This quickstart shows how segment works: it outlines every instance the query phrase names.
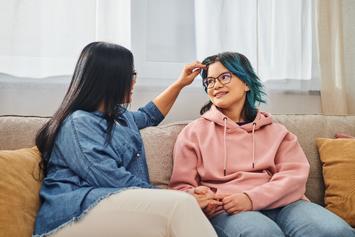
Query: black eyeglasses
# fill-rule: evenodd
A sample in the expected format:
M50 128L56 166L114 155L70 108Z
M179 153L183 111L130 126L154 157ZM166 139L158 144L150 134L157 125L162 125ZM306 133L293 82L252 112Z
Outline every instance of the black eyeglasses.
M228 72L225 72L219 75L219 76L215 78L216 77L208 77L203 79L203 83L204 87L205 87L209 89L213 88L215 84L216 80L217 80L222 84L224 85L230 83L230 82L232 78L232 73Z

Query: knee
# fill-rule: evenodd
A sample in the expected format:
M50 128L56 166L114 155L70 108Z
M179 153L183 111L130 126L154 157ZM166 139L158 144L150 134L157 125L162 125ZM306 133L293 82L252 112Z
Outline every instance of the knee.
M260 226L259 226L256 228L251 228L244 233L244 235L242 232L241 236L266 237L264 236L273 237L283 237L285 236L281 229L279 228L275 225L269 225L265 224Z
M176 191L175 197L175 201L177 202L179 206L181 206L189 208L196 208L200 209L200 208L197 201L193 196L189 194L184 192Z
M353 229L352 231L352 228L344 223L345 224L339 223L341 224L330 224L328 223L321 226L318 226L310 231L312 233L307 233L312 235L309 236L320 237L335 237L333 236L342 237L348 237L355 236L355 233Z
M355 232L349 227L345 226L338 227L334 228L320 231L318 235L316 236L327 237L335 237L333 236L342 237L348 237L355 236Z
M199 210L200 209L198 204L195 198L191 195L187 193L181 191L169 190L169 193L168 198L174 207L175 206L190 208L195 208L196 206Z

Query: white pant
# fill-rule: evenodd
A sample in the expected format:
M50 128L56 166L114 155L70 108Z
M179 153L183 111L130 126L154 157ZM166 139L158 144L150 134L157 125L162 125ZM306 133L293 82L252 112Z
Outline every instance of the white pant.
M131 189L113 195L100 202L91 210L78 221L61 229L52 236L56 237L81 236L89 237L94 236L151 237L194 237L201 236L208 237L217 236L212 226L201 210L193 196L180 191L151 189Z

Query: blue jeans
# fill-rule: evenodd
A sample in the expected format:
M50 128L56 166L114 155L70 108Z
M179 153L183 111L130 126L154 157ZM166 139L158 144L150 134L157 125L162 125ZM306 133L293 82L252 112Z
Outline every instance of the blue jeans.
M210 220L216 231L219 237L244 237L248 236L257 237L259 236L268 237L280 236L295 237L351 237L355 236L355 230L350 227L344 220L326 209L316 204L304 200L300 200L283 207L270 210L241 212L240 214L229 215L225 212L217 215Z

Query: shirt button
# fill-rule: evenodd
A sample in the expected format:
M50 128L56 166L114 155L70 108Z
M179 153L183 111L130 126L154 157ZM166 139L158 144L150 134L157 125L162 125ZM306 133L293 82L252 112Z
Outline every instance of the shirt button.
M136 157L139 158L140 156L139 152L138 154L137 152Z

